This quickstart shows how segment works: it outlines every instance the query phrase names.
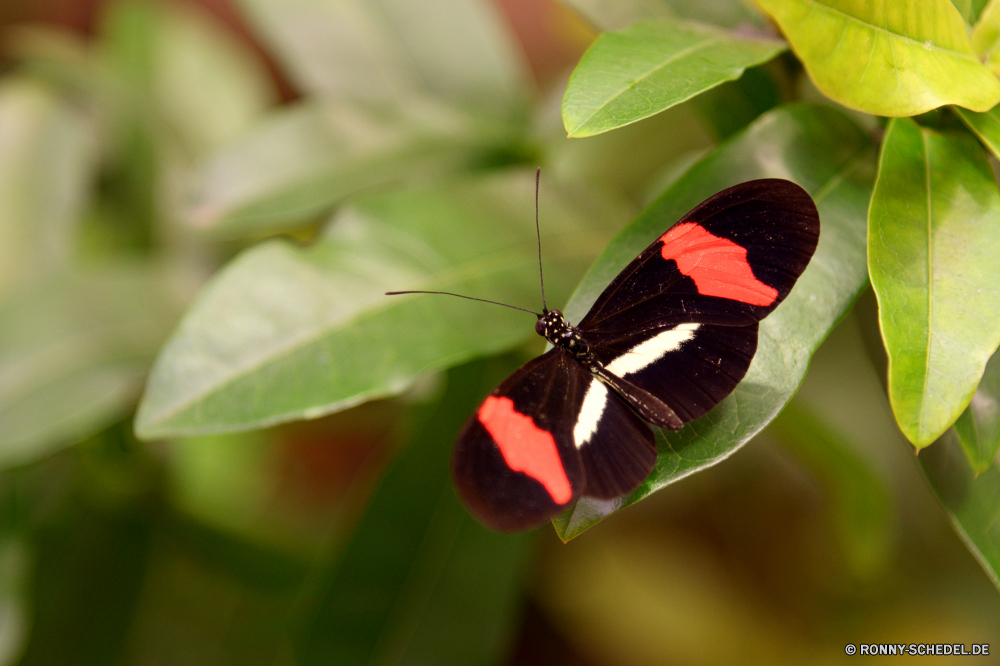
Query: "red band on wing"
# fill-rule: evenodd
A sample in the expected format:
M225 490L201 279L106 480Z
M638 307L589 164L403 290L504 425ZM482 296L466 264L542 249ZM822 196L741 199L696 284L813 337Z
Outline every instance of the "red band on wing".
M664 244L661 250L662 258L675 260L681 273L692 278L699 292L704 295L721 297L759 306L771 305L778 296L777 290L756 279L746 258L746 249L727 239L715 236L699 224L689 222L673 226L660 239Z
M524 473L540 482L557 504L564 504L572 498L573 492L563 467L554 439L550 433L537 427L531 418L515 411L512 399L504 397L488 396L479 410L477 417L498 445L506 463L512 470Z

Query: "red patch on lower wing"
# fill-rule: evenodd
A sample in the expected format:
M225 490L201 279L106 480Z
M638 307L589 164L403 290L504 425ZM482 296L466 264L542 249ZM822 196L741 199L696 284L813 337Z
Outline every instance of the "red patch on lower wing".
M573 496L572 488L564 470L554 439L550 433L537 427L531 418L515 411L512 399L504 397L488 396L478 411L479 420L497 444L508 467L515 471L524 473L540 482L557 504L566 504Z
M660 239L664 243L661 252L663 259L674 259L681 273L693 279L700 294L731 299L759 306L767 306L773 303L778 295L777 290L757 280L748 262L746 249L730 240L713 235L699 224L690 222L676 225L666 232Z

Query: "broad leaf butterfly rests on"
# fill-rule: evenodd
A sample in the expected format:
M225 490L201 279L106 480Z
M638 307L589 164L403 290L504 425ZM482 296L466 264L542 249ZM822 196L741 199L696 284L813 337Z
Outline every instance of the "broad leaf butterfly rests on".
M659 237L618 274L575 328L556 310L548 310L544 303L534 329L554 347L521 367L490 394L460 432L452 457L455 486L471 513L484 524L499 531L531 529L561 513L582 495L611 500L637 488L652 470L657 456L650 424L675 430L703 415L731 393L747 371L757 347L758 323L780 305L808 264L818 243L820 223L812 198L798 185L781 179L762 179L735 185L705 200Z

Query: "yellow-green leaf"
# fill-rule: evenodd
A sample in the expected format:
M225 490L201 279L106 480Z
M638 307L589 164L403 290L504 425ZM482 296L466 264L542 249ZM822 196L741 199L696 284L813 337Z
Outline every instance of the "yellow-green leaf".
M845 106L878 115L898 117L916 115L946 104L953 104L981 112L1000 102L1000 81L978 60L962 16L949 0L925 0L902 2L885 0L758 0L758 4L776 21L817 87L825 94Z
M974 28L971 37L974 50L981 57L985 59L986 66L996 75L1000 75L1000 0L991 0L984 10Z
M880 327L889 359L888 384L890 402L900 430L918 448L926 447L943 434L969 404L987 362L1000 343L1000 266L996 259L1000 246L1000 193L982 149L968 134L943 134L921 127L909 119L896 119L890 124L883 143L878 176L869 209L868 258L870 278L878 299Z

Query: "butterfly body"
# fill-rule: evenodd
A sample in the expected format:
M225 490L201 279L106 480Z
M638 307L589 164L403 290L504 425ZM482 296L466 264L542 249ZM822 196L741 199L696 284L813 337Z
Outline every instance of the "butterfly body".
M590 348L580 329L570 325L560 311L554 309L546 312L538 319L535 328L537 333L546 339L556 347L563 350L592 372L598 372L602 367L599 361Z
M657 455L652 425L676 430L705 414L734 390L745 374L756 351L759 322L785 298L811 258L819 238L819 218L810 196L788 180L766 179L737 185L707 199L657 238L618 274L575 328L558 310L544 310L536 324L536 332L551 342L554 348L524 365L491 393L459 434L453 457L453 474L457 490L470 511L484 524L501 531L534 528L562 512L582 495L608 500L627 494L640 485L655 465Z

